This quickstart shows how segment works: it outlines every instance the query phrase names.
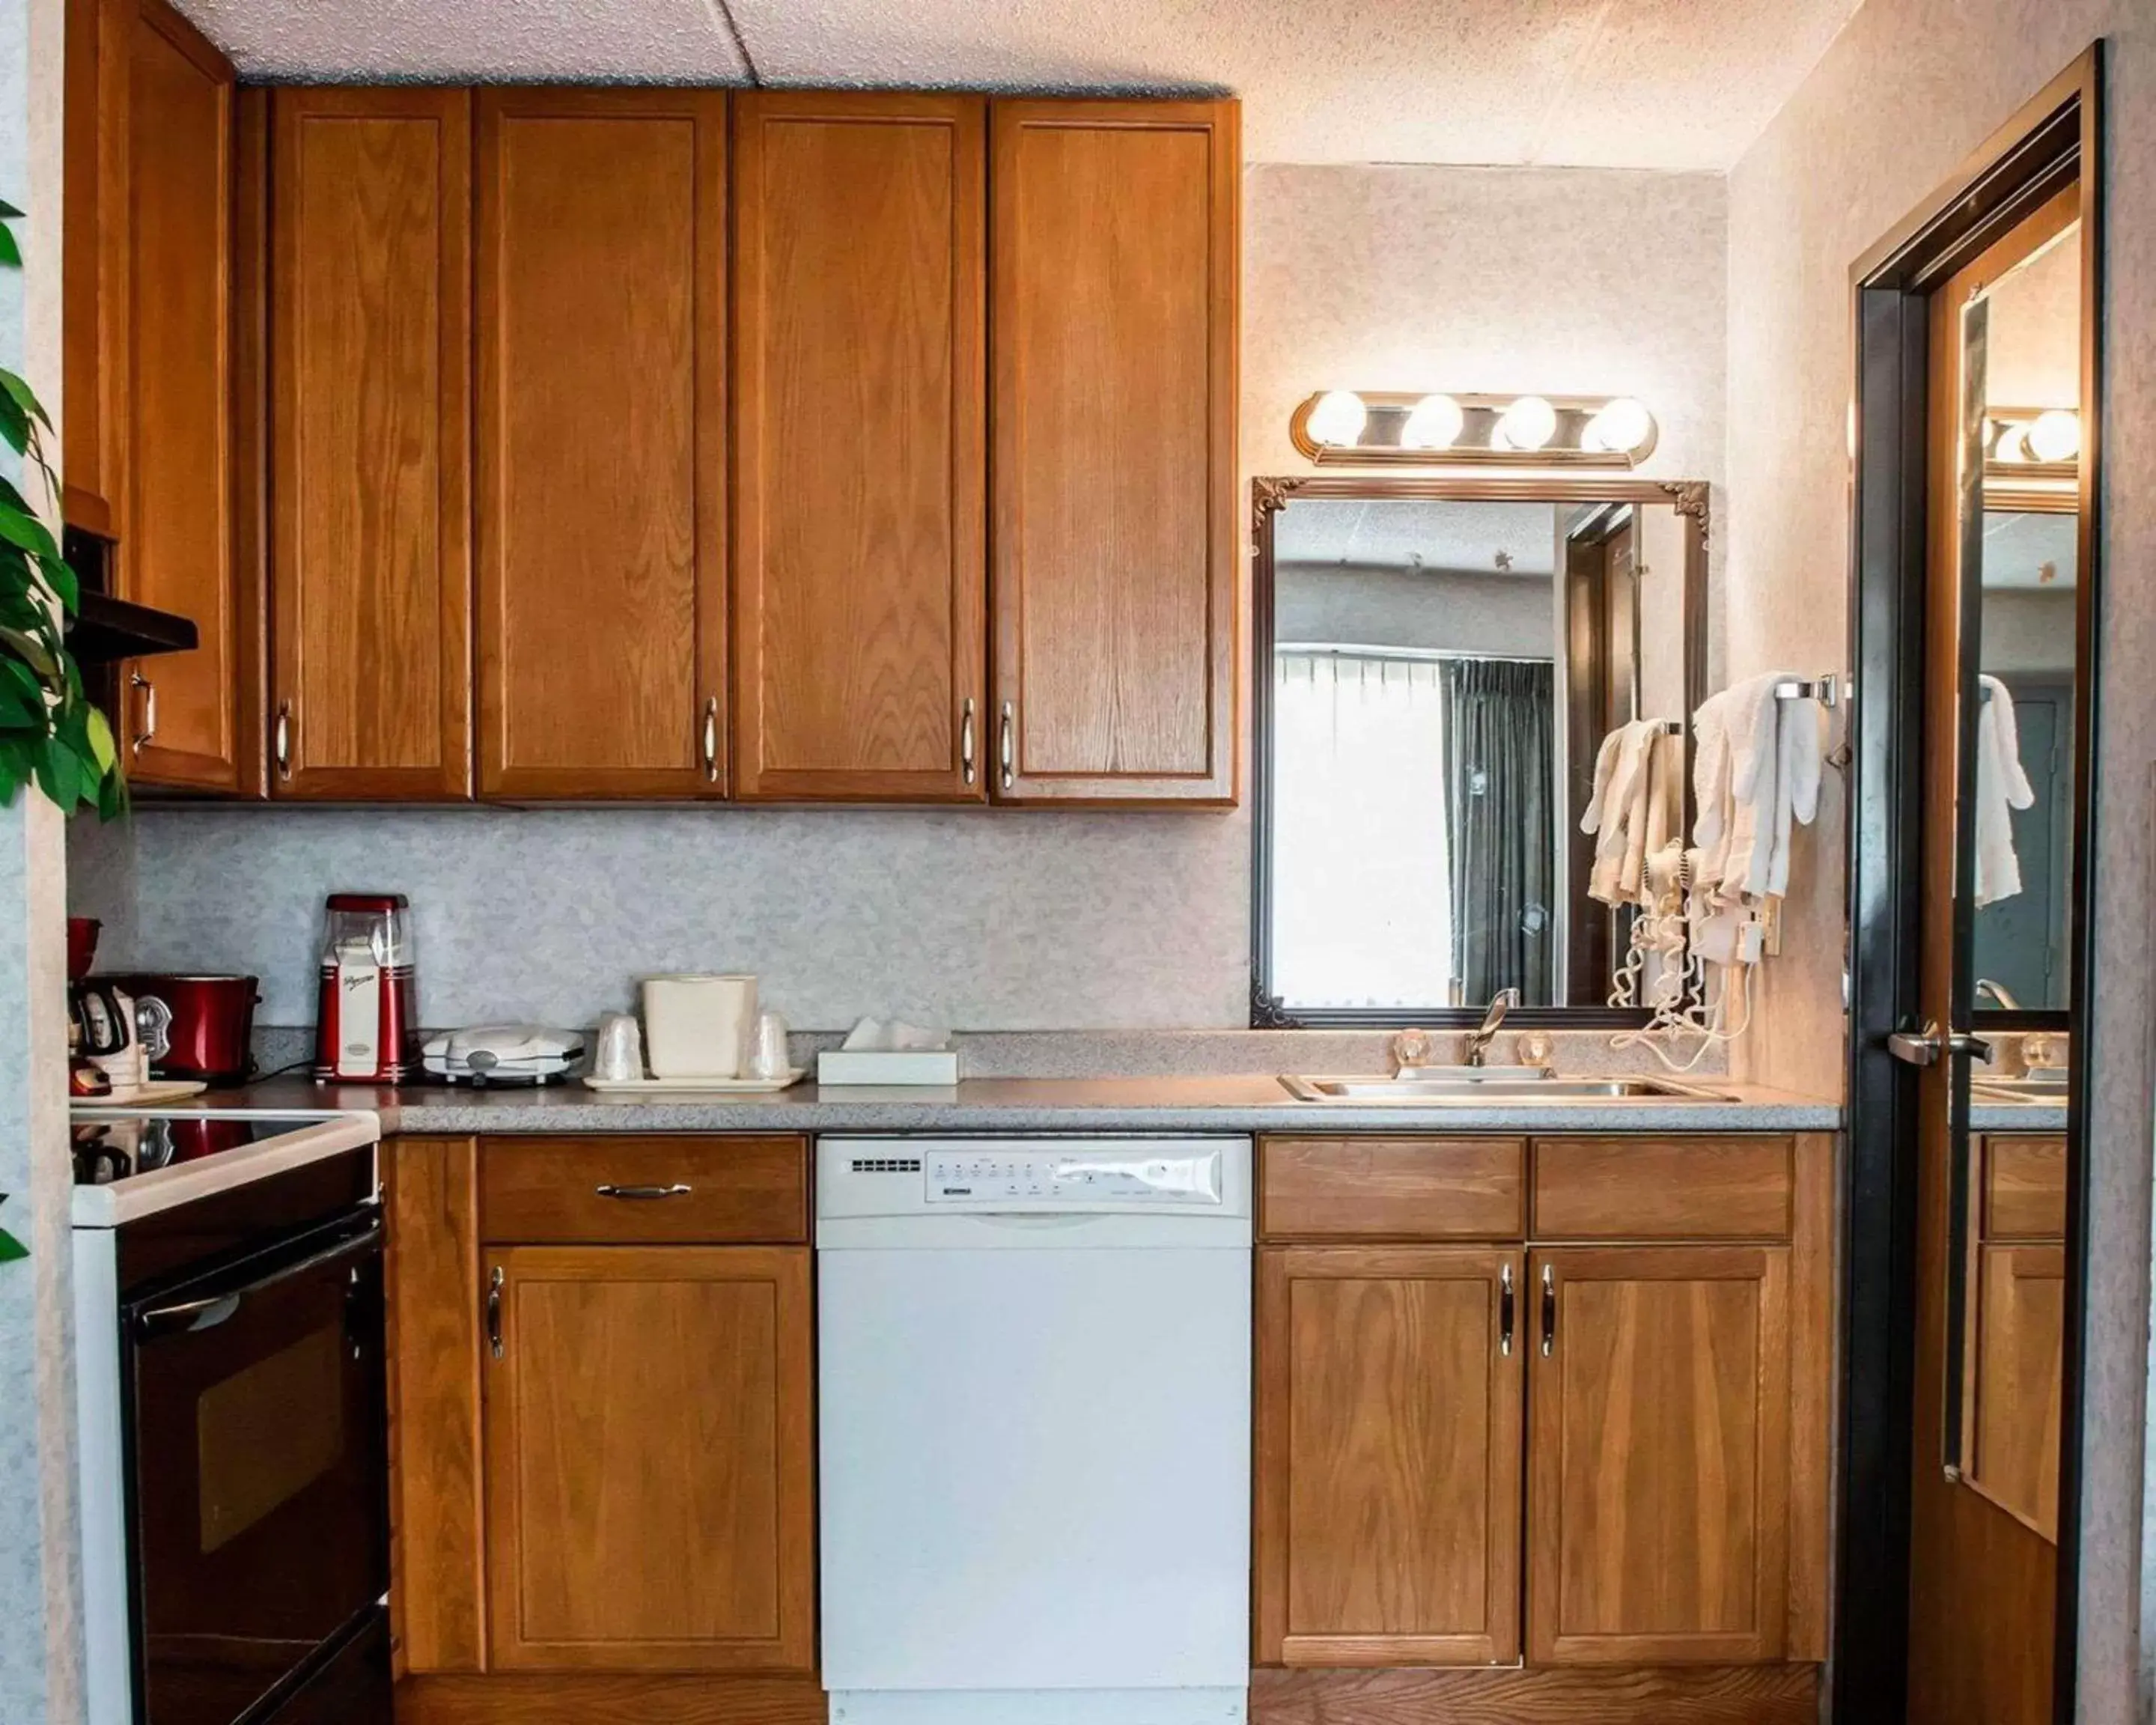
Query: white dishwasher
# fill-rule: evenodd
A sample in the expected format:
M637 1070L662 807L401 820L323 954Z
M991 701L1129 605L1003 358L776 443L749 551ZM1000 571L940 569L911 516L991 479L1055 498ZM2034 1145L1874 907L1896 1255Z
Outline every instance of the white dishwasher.
M822 1672L835 1725L1216 1725L1245 1717L1249 1666L1251 1149L1245 1138L820 1138L818 1159Z

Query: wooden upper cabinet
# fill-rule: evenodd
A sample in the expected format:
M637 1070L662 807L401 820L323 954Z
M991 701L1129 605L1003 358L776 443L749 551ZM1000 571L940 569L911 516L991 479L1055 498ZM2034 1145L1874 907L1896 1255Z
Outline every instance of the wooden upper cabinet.
M272 790L281 796L422 800L469 797L471 789L470 546L470 95L460 90L414 87L348 89L289 87L275 91L272 109L272 555L270 726L277 741ZM557 431L565 441L582 435L578 403L565 403Z
M1519 1656L1522 1363L1520 1254L1490 1247L1262 1247L1258 1254L1256 1657L1260 1663L1336 1666L1504 1664Z
M723 422L726 347L724 249L726 95L716 90L531 89L478 92L476 173L479 791L503 798L695 797L723 791L726 665Z
M992 105L992 347L995 794L1004 801L1231 801L1237 793L1235 455L1239 121L1234 102L1007 100Z
M64 217L62 229L63 413L60 456L63 515L67 524L108 538L119 535L122 516L126 414L125 367L126 276L125 214L127 203L128 80L132 58L136 0L66 0L64 27Z
M133 661L124 668L122 714L130 777L136 783L236 792L243 788L239 706L244 640L234 539L234 400L235 75L231 64L165 0L130 0L126 198L121 218L125 287L125 531L111 557L115 590L127 599L192 619L199 632L197 649Z
M756 91L735 98L733 295L736 792L743 798L978 800L986 783L983 383L985 102L963 96Z
M489 1279L500 1273L500 1356L485 1360L490 1670L808 1671L814 1664L814 1605L809 1250L805 1247L517 1247L485 1254Z
M1532 1255L1535 1351L1531 1354L1527 1656L1530 1664L1759 1663L1782 1657L1786 1630L1790 1374L1789 1249L1778 1247L1563 1248Z

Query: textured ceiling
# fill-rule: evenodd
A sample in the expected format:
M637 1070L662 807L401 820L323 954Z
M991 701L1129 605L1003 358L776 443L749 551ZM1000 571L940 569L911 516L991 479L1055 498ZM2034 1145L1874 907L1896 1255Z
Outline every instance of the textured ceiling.
M1276 526L1275 552L1277 561L1296 564L1549 577L1554 567L1557 509L1551 504L1395 499L1383 500L1291 500Z
M180 0L181 7L254 79L574 79L1237 92L1244 99L1246 157L1259 162L1535 163L1708 170L1727 167L1763 129L1852 12L1857 0L731 0L753 73L737 49L721 0Z

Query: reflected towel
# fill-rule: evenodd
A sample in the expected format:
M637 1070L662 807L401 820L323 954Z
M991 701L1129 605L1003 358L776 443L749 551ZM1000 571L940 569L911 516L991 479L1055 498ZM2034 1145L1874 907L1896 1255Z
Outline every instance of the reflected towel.
M2010 810L2031 808L2035 796L2020 759L2017 721L2011 695L1997 677L1979 675L1980 705L1976 724L1976 783L1974 800L1974 904L1979 908L2016 895L2023 889L2014 842Z

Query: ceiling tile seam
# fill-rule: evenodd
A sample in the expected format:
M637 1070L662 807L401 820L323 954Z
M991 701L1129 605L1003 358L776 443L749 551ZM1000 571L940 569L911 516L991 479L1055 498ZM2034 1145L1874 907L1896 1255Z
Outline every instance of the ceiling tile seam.
M1543 160L1556 118L1574 90L1582 70L1603 39L1617 0L1602 0L1593 21L1528 136L1524 160L1527 165L1546 165Z
M763 80L743 32L733 12L731 0L705 0L706 9L713 13L730 38L741 60L749 84L753 87L762 87Z

